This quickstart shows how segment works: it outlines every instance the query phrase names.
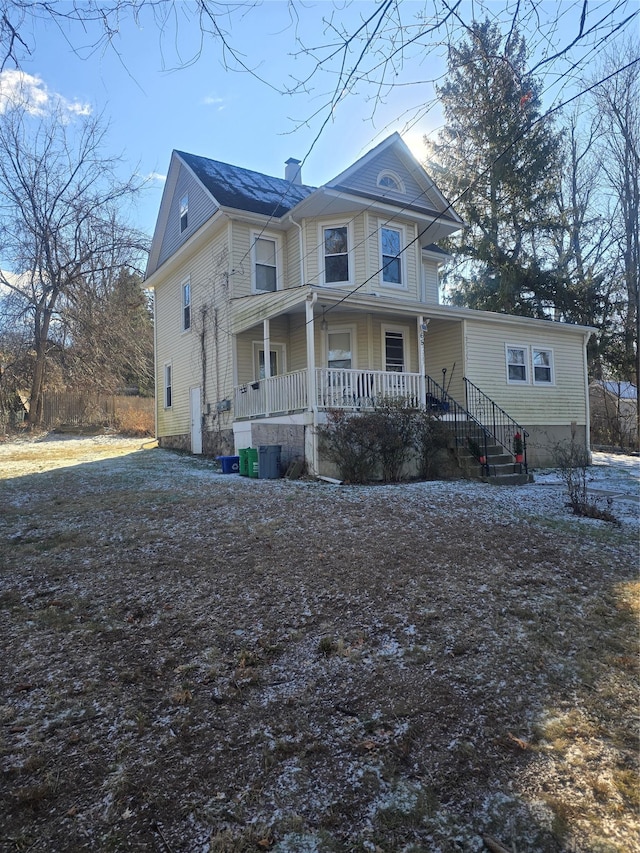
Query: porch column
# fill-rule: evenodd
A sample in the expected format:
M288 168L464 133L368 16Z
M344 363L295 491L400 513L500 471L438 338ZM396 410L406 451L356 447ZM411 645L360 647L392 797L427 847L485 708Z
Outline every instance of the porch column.
M308 402L308 409L315 412L317 408L317 396L315 366L316 368L315 353L314 316L314 306L317 300L317 294L313 293L308 296L305 304L307 357L307 367L308 375L307 380Z
M425 334L427 327L424 316L420 315L417 319L418 345L419 384L420 403L420 407L426 407L426 381L425 344Z
M268 318L263 321L263 339L264 361L264 379L267 380L271 378L270 351L270 322ZM264 382L265 392L265 415L269 416L271 407L270 404L270 382Z

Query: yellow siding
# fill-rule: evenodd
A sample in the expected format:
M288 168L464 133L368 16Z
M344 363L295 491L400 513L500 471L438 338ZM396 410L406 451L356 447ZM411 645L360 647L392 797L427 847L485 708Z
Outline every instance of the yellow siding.
M425 288L424 298L426 303L433 304L439 304L439 283L438 266L436 261L424 260L422 264Z
M357 288L359 293L378 293L382 295L420 301L421 297L421 268L420 251L417 241L413 243L417 235L416 225L408 220L394 220L393 226L402 226L405 244L409 247L403 254L403 279L406 286L400 287L383 283L381 270L380 228L387 220L368 213L362 213L354 217L342 216L304 221L306 283L317 286L323 284L323 256L322 227L336 223L349 224L350 249L349 260L351 279L350 288ZM435 290L437 302L437 284Z
M263 325L261 324L238 335L236 341L237 363L237 380L239 384L255 380L254 342L258 343L262 349L263 341ZM271 320L269 330L271 345L284 345L284 363L282 367L283 372L290 372L290 356L289 325L288 318L284 316Z
M493 323L483 323L469 319L466 323L465 342L467 358L467 377L519 422L525 424L569 424L572 420L583 425L586 421L586 408L583 352L584 340L582 334L569 332L550 324L548 329ZM507 384L505 344L529 347L538 347L552 350L555 370L555 384L551 386Z
M204 385L204 405L210 404L213 412L219 401L230 396L233 386L231 350L231 336L229 332L229 271L226 228L225 226L207 246L185 258L178 272L172 272L156 284L155 297L156 302L157 382L158 436L186 434L190 433L190 413L189 388ZM191 287L191 329L182 332L182 284L188 277ZM164 366L167 362L172 364L172 409L164 409ZM204 377L201 354L203 335L207 351L206 375ZM222 415L221 422L227 421L230 415Z
M290 321L290 336L289 369L291 372L304 369L307 365L306 336L305 318L304 315L294 315ZM316 341L319 341L320 330L319 323L315 324ZM318 347L318 343L316 343L316 351Z
M429 323L425 338L425 352L426 374L441 386L443 382L443 368L447 370L444 379L445 386L453 398L463 405L465 400L463 379L465 372L463 346L463 325L461 321L448 321L436 319L432 319Z

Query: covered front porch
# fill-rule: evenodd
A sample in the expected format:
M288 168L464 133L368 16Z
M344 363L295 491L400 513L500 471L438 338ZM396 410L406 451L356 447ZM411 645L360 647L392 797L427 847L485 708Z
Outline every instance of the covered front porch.
M426 384L425 336L430 320L415 303L351 293L346 300L344 292L336 289L305 287L238 301L234 306L233 327L236 352L236 371L232 403L234 421L332 409L359 411L390 403L419 408L429 405ZM452 322L449 326L452 336L459 338L461 325Z

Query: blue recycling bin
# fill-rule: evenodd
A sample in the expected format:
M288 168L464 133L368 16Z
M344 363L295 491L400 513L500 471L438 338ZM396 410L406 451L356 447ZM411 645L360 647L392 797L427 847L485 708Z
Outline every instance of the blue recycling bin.
M217 458L221 465L223 474L230 474L239 473L239 456L218 456Z

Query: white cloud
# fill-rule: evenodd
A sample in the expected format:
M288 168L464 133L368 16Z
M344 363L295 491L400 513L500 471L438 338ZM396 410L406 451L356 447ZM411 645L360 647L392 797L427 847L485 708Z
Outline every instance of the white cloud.
M146 180L150 182L156 182L165 183L167 175L156 172L151 172L146 176Z
M72 101L57 93L51 92L42 78L14 69L8 69L0 72L0 114L13 107L21 107L28 113L35 116L43 115L56 108L67 114L70 118L74 116L85 116L91 114L92 110L90 105L76 100Z
M210 96L206 96L202 99L202 103L206 106L215 106L219 111L225 109L225 102L223 98L209 95Z

